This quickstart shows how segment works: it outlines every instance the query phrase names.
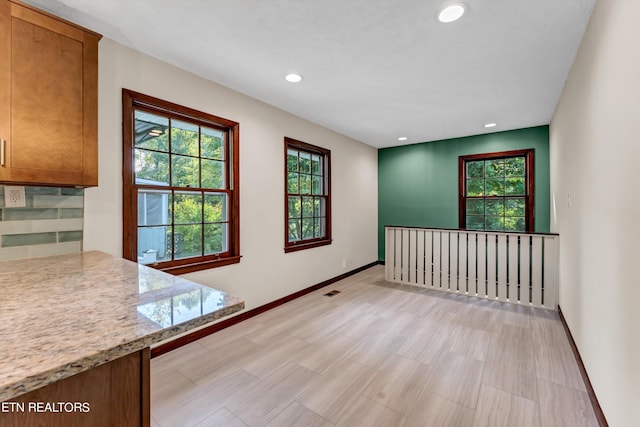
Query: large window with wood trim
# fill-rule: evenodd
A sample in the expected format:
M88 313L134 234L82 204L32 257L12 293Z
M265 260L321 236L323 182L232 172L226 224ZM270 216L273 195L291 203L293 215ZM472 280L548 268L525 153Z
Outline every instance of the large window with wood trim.
M534 149L459 156L459 220L461 229L514 232L534 232Z
M284 143L285 153L285 253L330 244L331 238L330 150L285 137Z
M184 273L239 262L239 123L124 89L123 94L123 138L124 142L123 177L123 222L124 228L123 249L125 258L176 274Z

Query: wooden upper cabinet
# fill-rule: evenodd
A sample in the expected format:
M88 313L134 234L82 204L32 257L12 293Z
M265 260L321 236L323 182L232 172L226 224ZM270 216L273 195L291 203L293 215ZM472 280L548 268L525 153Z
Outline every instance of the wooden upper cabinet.
M17 1L0 0L0 142L4 147L0 146L0 183L38 184L68 186L98 186L98 149L97 142L98 44L100 35Z

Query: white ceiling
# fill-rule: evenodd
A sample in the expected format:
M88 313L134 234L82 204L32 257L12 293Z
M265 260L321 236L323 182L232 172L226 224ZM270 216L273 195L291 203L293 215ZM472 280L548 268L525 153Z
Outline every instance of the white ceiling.
M428 141L548 124L550 120L596 0L465 0L469 12L460 20L450 24L438 23L436 13L448 0L45 0L26 0L31 4L96 31L109 38L375 147L382 147ZM287 83L283 77L293 70L305 76L300 84ZM496 128L484 129L483 124L496 121ZM397 141L401 135L409 138L404 142Z

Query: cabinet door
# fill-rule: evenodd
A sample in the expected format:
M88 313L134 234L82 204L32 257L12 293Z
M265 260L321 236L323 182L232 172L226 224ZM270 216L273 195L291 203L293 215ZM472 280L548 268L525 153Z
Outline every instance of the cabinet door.
M0 98L0 137L5 139L4 166L0 166L0 181L85 186L97 185L97 48L99 36L27 6L0 0L0 42L1 48L0 83L2 87Z

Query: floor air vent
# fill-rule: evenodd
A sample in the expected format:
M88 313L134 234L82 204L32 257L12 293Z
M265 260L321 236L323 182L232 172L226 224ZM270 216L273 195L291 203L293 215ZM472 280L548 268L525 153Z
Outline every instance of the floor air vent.
M333 290L325 294L323 295L325 296L330 297L334 297L333 296L338 294L342 291L335 290Z

